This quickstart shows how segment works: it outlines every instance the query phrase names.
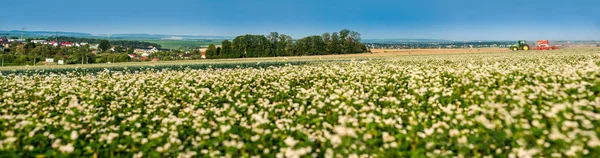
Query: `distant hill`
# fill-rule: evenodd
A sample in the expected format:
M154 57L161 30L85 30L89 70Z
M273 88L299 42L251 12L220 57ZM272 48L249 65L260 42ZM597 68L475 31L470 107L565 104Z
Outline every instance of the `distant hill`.
M157 39L178 40L188 40L207 39L233 39L233 37L221 36L199 36L179 35L174 35L154 34L111 34L113 35L109 35L109 37L114 38L135 39Z
M48 37L55 36L78 37L82 37L93 38L106 39L110 38L121 39L153 40L157 39L178 40L187 40L208 39L233 39L233 37L221 36L199 36L177 35L150 34L114 34L110 35L106 34L98 34L96 35L88 33L70 32L41 31L24 31L23 36L28 38L35 37ZM11 30L9 31L0 31L0 36L9 37L21 37L21 30Z
M386 44L405 43L424 43L441 42L454 42L450 40L434 39L363 39L362 42L367 43L382 43Z
M79 37L90 37L93 35L88 33L67 32L62 32L42 31L24 31L23 34L24 37L45 37L56 36L56 35L60 36ZM19 30L1 31L0 29L0 36L11 37L20 37L22 32Z

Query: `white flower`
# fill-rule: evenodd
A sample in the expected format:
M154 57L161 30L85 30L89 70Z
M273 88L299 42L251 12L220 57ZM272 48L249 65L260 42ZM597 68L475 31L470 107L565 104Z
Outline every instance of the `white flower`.
M6 137L13 137L14 136L14 132L11 130L8 131L4 133Z
M460 133L460 131L456 129L451 129L449 132L449 136L451 137L455 137L459 135Z
M289 147L294 147L298 142L294 139L291 137L287 137L284 141L285 144Z
M347 136L354 137L356 138L357 136L355 131L354 130L354 129L343 126L335 126L333 130L340 136Z
M58 148L61 144L61 139L56 139L58 140L55 140L51 146L53 148Z
M133 155L133 158L142 158L143 156L143 152L139 151L141 152L137 152L139 153Z
M329 139L331 143L333 146L334 147L335 147L339 146L342 142L342 138L340 136L336 135L332 135L330 139Z
M77 131L72 131L70 137L71 140L76 140L78 136L78 135Z
M461 144L465 144L469 141L468 140L465 136L460 136L462 137L458 138L458 143Z
M382 134L382 138L384 142L390 142L395 141L395 137L391 135L387 132L383 132Z
M73 144L69 143L69 144L62 146L59 147L59 151L63 152L64 153L72 153L74 150Z
M258 140L259 138L260 140L260 135L255 135L251 137L251 141L253 141L253 142Z

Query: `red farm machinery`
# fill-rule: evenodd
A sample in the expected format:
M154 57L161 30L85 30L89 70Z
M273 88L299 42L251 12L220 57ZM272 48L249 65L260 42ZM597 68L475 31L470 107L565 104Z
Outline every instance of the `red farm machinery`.
M517 44L509 48L514 51L525 50L523 51L533 50L557 50L561 48L554 46L550 45L548 40L537 40L536 45L536 47L531 48L526 42L525 40L519 40Z

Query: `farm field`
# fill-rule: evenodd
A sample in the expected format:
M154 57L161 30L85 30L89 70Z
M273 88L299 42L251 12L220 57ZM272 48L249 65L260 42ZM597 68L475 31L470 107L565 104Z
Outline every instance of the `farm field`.
M486 48L488 49L404 49L400 50L394 49L373 49L373 54L369 53L355 54L324 55L318 56L301 56L279 57L253 58L223 59L197 60L164 61L154 62L132 62L118 63L88 64L82 65L78 64L72 65L44 65L14 66L0 67L0 71L25 70L38 70L61 69L90 68L102 68L125 67L141 67L164 66L181 66L205 64L229 64L246 63L269 62L291 62L306 61L341 60L364 59L379 59L399 56L430 55L469 55L483 53L515 53L509 50L505 49ZM587 51L593 49L578 49L575 51Z
M221 44L221 40L154 40L140 39L140 41L150 42L158 44L162 46L162 48L173 49L178 49L182 47L185 47L194 48L202 46L206 47L210 44L220 45Z
M410 157L600 157L600 49L587 48L552 51L509 52L505 50L378 50L371 54L339 55L307 57L239 59L148 63L126 63L109 66L97 64L80 66L84 68L107 68L95 74L84 74L67 71L59 73L36 73L0 75L0 157ZM185 67L195 65L227 64L234 65L242 63L257 65L268 63L285 63L263 67L215 68L211 67L199 69ZM124 66L150 66L146 71L112 71L108 68ZM72 68L35 66L0 68L6 70ZM156 70L151 67L158 65L179 65L180 68ZM302 62L297 64L285 64L288 62Z

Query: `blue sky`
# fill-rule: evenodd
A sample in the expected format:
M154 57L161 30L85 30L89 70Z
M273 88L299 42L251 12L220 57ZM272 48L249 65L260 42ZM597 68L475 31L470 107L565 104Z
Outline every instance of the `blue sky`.
M193 35L212 35L233 36L243 34L265 34L274 31L291 35L295 38L304 36L336 31L346 28L360 32L364 39L383 38L410 38L462 40L495 40L540 39L600 40L600 0L502 0L498 1L482 0L361 0L239 0L149 0L62 0L58 1L40 0L29 0L25 1L10 0L1 2L0 30L17 30L23 27L33 30L84 32L98 34L137 33Z

